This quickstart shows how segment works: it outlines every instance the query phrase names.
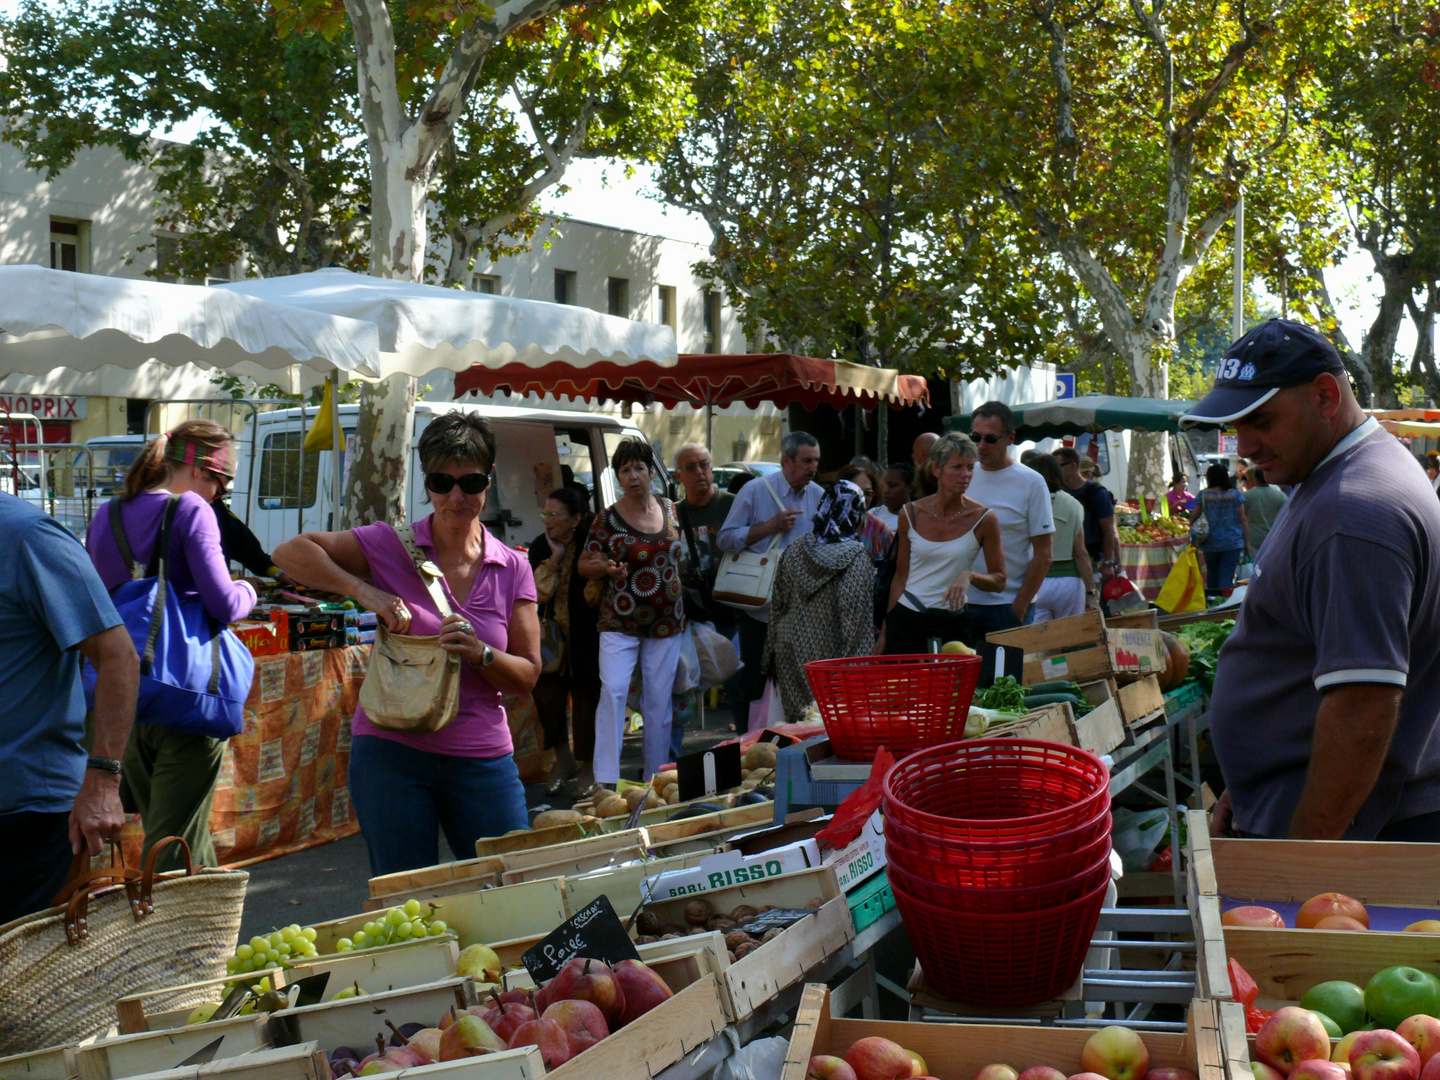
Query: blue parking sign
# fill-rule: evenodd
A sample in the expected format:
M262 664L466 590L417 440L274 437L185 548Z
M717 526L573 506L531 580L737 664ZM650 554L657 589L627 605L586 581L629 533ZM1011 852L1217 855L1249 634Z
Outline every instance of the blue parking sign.
M1071 373L1060 373L1055 376L1055 399L1073 399L1075 395L1075 375Z

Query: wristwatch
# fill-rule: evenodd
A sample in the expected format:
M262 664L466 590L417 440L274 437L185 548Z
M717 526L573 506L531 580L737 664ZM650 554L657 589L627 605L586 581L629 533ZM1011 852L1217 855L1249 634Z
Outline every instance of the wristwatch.
M478 666L482 669L489 666L493 662L494 656L494 651L490 645L484 644L482 648L481 657Z
M122 771L122 764L120 760L102 757L90 756L87 760L86 768L107 772L119 776Z

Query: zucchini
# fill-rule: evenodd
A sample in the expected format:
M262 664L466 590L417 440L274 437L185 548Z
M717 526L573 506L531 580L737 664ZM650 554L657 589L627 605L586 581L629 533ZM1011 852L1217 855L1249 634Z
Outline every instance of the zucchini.
M1036 694L1073 693L1076 684L1066 680L1058 680L1027 685L1023 688L1026 698Z
M1078 706L1082 700L1073 693L1042 693L1044 694L1027 695L1025 699L1025 705L1028 710L1043 706L1062 703L1067 703Z

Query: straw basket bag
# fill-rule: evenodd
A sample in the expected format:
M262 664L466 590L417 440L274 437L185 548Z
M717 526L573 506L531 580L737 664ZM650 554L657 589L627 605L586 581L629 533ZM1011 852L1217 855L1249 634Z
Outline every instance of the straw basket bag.
M143 873L115 862L100 869L89 869L86 860L78 859L70 880L52 908L0 926L0 1056L76 1042L106 1030L116 1023L115 1000L131 994L226 976L226 960L236 947L248 873L192 867L188 848L178 836L160 840L150 852ZM154 872L156 853L172 842L185 848L185 870L157 876ZM201 987L162 1005L168 1009L199 1005L214 994Z

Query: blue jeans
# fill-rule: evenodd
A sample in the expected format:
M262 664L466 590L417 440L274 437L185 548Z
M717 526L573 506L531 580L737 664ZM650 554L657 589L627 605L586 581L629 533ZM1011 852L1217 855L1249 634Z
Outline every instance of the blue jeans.
M970 621L973 633L979 642L983 643L989 633L1006 630L1033 623L1035 615L1035 607L1033 602L1027 609L1023 620L1016 617L1013 607L1010 603L990 604L967 603L965 612Z
M349 762L349 791L369 853L372 877L438 864L439 860L438 830L442 829L457 859L473 858L475 841L529 826L524 792L513 757L479 758L456 757L420 751L383 737L358 735L353 738Z
M1210 593L1218 593L1233 586L1236 572L1244 551L1243 547L1221 551L1205 551L1206 575L1206 591Z

